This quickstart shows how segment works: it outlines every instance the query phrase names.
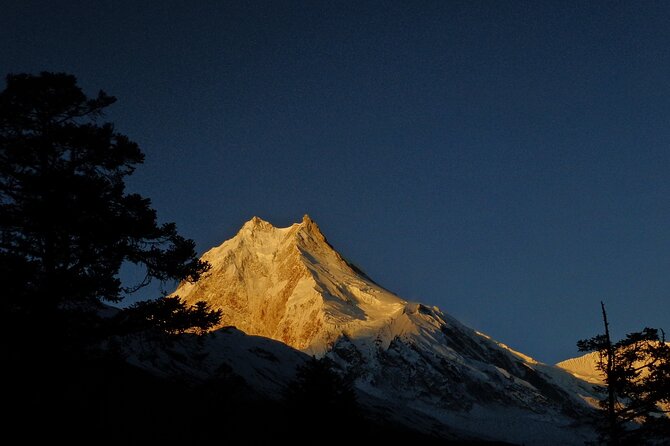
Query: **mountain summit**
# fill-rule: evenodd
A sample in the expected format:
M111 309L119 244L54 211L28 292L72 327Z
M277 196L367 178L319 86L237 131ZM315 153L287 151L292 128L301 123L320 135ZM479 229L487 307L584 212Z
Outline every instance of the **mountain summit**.
M245 223L235 237L205 253L202 258L212 265L210 272L196 284L182 283L174 293L188 301L205 300L213 307L223 309L222 325L234 325L248 334L264 336L279 340L297 349L321 355L344 333L352 337L371 336L403 312L407 302L379 286L348 262L329 244L317 224L306 214L301 221L286 228L278 228L256 216Z
M195 284L182 283L174 293L191 303L202 299L223 312L222 326L233 325L248 334L272 338L302 351L319 356L326 355L347 375L354 378L362 403L385 419L390 419L427 432L446 432L452 438L484 438L529 444L580 444L593 438L593 430L583 421L593 409L587 404L593 394L591 385L558 368L540 363L466 326L437 308L404 300L377 284L345 259L329 244L316 223L305 214L301 222L280 229L257 217L245 223L234 237L204 254L202 258L213 266L208 274Z

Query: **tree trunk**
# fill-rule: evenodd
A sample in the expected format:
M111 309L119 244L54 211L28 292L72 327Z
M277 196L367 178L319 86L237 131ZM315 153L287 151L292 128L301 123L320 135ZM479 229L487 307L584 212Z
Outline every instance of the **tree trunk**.
M610 445L619 445L619 438L617 417L616 410L616 387L615 378L613 373L614 363L614 353L609 331L609 326L604 303L601 301L602 314L605 328L606 346L606 381L608 394L607 413L608 426L610 435Z

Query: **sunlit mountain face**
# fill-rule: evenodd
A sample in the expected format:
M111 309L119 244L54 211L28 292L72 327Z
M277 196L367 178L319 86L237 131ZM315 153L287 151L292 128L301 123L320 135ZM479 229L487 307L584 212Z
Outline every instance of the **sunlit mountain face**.
M585 421L592 412L593 386L561 369L541 363L462 324L437 308L406 300L388 291L343 257L328 242L314 221L306 215L301 222L281 229L257 217L245 223L235 236L205 253L202 258L212 265L210 272L196 284L182 283L174 293L191 302L202 300L223 311L222 327L233 326L247 334L270 338L308 354L332 359L341 373L353 378L362 402L390 419L432 432L530 444L582 444L594 435ZM209 348L216 357L217 342L209 342Z

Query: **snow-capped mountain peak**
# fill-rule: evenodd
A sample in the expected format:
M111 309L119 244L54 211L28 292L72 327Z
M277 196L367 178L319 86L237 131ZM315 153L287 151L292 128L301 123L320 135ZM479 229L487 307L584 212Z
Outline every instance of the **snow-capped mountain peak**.
M462 324L436 307L407 301L380 286L342 256L330 245L316 223L306 214L300 222L281 229L255 216L247 222L234 237L202 255L213 266L208 274L195 284L182 283L175 292L188 302L203 300L223 312L222 325L232 325L248 334L269 337L310 354L327 355L356 380L357 386L376 406L381 399L390 407L400 403L399 417L407 422L408 412L425 414L425 419L413 417L411 423L437 423L486 437L533 444L546 444L547 439L556 444L581 444L591 431L579 424L584 412L590 410L583 397L591 392L590 385L557 368L540 363Z
M311 353L323 354L343 332L355 335L375 331L391 317L402 312L406 302L376 284L349 263L329 244L316 223L306 214L300 222L285 228L278 228L256 216L246 222L234 237L204 254L202 258L212 265L211 271L196 284L182 283L175 293L188 301L205 300L215 307L223 310L222 325L234 325L249 334L267 336Z

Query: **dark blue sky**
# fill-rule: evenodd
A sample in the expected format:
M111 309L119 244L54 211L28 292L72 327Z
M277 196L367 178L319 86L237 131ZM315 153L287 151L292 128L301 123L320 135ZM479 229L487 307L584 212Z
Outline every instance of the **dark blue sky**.
M616 336L650 325L670 329L670 8L669 2L359 2L173 2L98 1L64 2L4 1L0 13L0 72L66 71L74 74L91 95L101 88L120 99L107 115L121 131L140 143L148 159L132 179L130 188L151 197L163 221L176 221L183 234L196 240L200 253L230 237L253 214L285 227L309 212L335 247L386 287L404 297L437 305L463 322L541 360L551 362L576 355L575 340L600 332L599 300L605 299Z

